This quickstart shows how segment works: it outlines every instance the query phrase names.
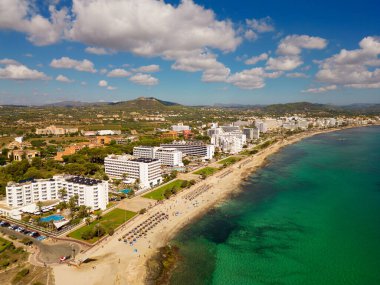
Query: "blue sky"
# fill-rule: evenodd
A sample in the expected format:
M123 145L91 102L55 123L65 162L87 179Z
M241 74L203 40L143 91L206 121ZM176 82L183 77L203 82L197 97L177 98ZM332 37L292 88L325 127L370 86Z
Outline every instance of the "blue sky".
M374 1L285 1L277 0L255 1L240 1L192 0L182 1L129 0L79 0L67 1L49 0L37 1L15 0L0 0L0 104L42 104L68 100L91 101L120 101L146 95L191 105L222 103L263 104L303 101L338 104L365 103L380 103L380 29L379 4Z

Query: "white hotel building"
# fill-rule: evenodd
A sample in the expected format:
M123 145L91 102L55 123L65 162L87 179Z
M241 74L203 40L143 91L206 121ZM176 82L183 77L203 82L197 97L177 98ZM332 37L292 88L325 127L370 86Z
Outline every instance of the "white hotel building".
M219 147L223 152L228 153L234 154L238 153L242 151L243 147L246 143L246 135L242 133L239 127L229 126L222 126L217 128L212 128L207 131L208 135L211 136L211 143L217 147Z
M105 173L112 178L116 178L120 179L125 178L134 182L138 179L139 181L140 188L150 188L161 183L162 182L161 169L161 163L159 159L145 158L134 158L129 155L110 155L105 158L104 164L105 166Z
M213 145L205 144L202 142L179 141L174 141L173 143L164 144L160 144L161 148L168 149L172 149L174 148L186 155L191 156L196 156L201 157L201 158L206 160L210 160L213 158L215 151L215 146Z
M153 147L139 146L141 147L134 147L133 150L133 156L137 157L148 158L155 158L160 160L162 165L173 166L183 166L182 157L183 156L181 151L179 151L175 148L171 148Z
M108 204L108 182L99 180L76 176L63 176L57 175L50 179L32 179L21 183L9 182L6 188L6 201L8 206L12 208L17 208L29 205L39 201L58 200L62 200L58 190L65 189L67 193L65 199L67 201L76 194L78 195L78 204L90 207L94 210L101 209L106 209L106 205Z

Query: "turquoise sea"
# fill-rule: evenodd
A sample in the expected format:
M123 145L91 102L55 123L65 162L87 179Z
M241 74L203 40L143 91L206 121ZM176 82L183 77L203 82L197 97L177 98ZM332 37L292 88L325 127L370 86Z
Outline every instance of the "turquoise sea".
M244 190L181 231L171 243L180 246L180 261L169 282L176 285L221 284L322 285L380 285L380 127L367 127L346 130L327 134L318 135L287 147L270 158L267 165L251 176Z

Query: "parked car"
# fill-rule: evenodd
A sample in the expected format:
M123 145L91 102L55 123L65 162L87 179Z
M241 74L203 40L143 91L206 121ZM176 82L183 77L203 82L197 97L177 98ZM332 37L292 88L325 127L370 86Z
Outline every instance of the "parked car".
M1 227L9 227L10 225L8 222L4 221L0 224Z

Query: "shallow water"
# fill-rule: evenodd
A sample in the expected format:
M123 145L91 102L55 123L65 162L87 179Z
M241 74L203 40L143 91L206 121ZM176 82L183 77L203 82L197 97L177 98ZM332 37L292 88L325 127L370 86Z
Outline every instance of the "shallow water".
M315 136L288 147L271 157L268 164L252 176L242 192L209 213L180 232L172 242L180 247L181 260L171 279L171 284L180 285L193 284L318 284L367 285L380 284L380 126L347 130Z

